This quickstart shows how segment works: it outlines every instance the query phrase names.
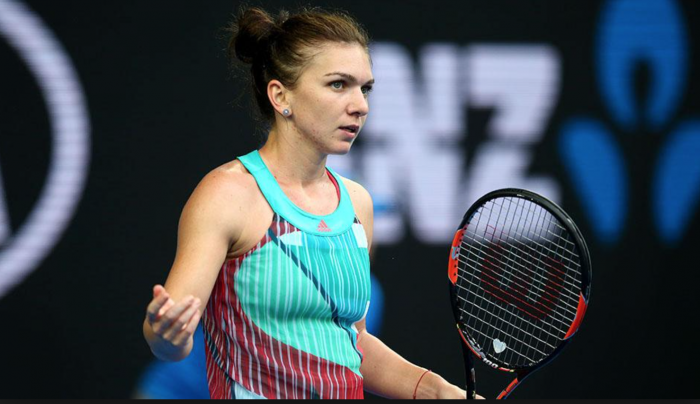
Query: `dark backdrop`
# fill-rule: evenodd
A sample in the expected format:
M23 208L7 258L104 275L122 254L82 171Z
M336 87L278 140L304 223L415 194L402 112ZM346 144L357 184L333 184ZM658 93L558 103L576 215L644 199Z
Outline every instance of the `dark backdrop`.
M177 223L182 206L200 179L210 170L260 145L242 82L229 77L221 30L240 4L236 1L177 2L160 0L132 1L33 0L21 2L51 30L70 57L85 94L90 123L89 170L79 203L57 242L20 282L0 296L0 398L130 397L140 373L152 358L140 329L153 284L163 282L174 257ZM683 58L674 58L686 68L676 102L662 125L620 125L603 96L597 73L601 17L609 4L597 1L542 1L471 0L467 1L390 1L316 2L346 8L366 26L376 42L401 45L415 61L425 44L446 43L462 48L474 45L542 45L556 52L558 85L550 112L530 150L532 159L525 172L545 175L557 183L557 199L578 222L589 243L594 267L591 305L579 334L559 358L524 383L515 393L519 398L696 398L698 350L698 273L692 259L700 235L694 185L698 159L686 158L676 175L684 176L677 185L690 194L684 228L669 240L660 235L658 220L665 209L680 209L677 205L659 207L654 204L658 157L678 126L700 114L698 2L638 2L653 7L658 3L670 4L680 14ZM449 240L426 242L411 224L411 211L399 204L394 210L403 218L399 239L379 243L372 270L383 286L385 301L381 338L404 357L439 373L455 383L462 383L461 351L449 308L445 275ZM31 215L50 169L51 125L46 104L32 74L13 46L0 38L0 170L10 233L3 241L1 255L12 249L12 237ZM571 174L560 147L565 124L574 116L587 116L609 130L624 171L622 213L610 217L586 205L585 181ZM464 105L467 139L459 143L468 168L499 110ZM652 62L639 63L612 81L632 78L634 109L654 94L652 83L660 79ZM478 365L479 391L492 398L510 377ZM601 172L596 180L611 186L599 191L611 198L622 191ZM669 21L631 18L630 24L657 26ZM680 44L660 42L661 53L678 51ZM292 6L286 1L266 1L265 7ZM613 230L607 233L598 222L607 218ZM367 151L372 143L359 141L357 151ZM600 168L593 157L586 170ZM691 124L689 139L700 136ZM423 164L419 159L402 164ZM467 210L466 200L457 209Z

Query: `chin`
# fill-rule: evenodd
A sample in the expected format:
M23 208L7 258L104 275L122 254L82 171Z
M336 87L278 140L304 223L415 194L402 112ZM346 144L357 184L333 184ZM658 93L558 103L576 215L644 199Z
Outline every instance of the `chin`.
M352 147L352 143L341 143L343 144L334 145L333 147L329 147L327 154L332 155L345 155L349 153Z
M327 154L331 155L346 155L350 152L351 148L351 147L349 144L348 146L343 148L339 147L332 150Z

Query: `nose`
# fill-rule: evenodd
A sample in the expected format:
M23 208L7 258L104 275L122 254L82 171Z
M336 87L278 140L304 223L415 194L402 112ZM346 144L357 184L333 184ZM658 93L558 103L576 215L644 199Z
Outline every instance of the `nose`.
M363 117L367 115L369 111L369 105L368 100L366 96L362 91L362 89L357 89L357 91L354 91L352 95L351 100L348 106L348 113L359 117Z

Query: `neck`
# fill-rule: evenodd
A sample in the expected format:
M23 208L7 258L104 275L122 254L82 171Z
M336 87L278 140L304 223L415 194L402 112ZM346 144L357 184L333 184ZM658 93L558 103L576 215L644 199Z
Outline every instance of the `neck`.
M266 142L259 152L268 167L279 183L293 186L297 185L302 187L314 184L325 180L327 155L322 154L301 140L300 136L296 137L289 133L283 136L274 128L270 133Z

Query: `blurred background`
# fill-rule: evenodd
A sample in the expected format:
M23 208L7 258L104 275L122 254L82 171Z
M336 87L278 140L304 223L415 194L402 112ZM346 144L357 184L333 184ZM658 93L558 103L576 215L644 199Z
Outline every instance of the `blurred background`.
M447 290L446 266L452 234L469 205L486 191L516 186L542 193L561 205L578 223L589 245L594 265L591 304L578 335L562 354L515 391L513 398L697 398L698 322L700 274L692 260L700 241L700 2L688 0L611 0L321 1L306 3L281 1L257 2L271 11L307 4L346 9L365 25L374 40L372 51L376 81L368 124L349 156L329 158L329 166L367 186L376 203L373 302L369 329L404 357L461 385L464 380L460 342L454 328ZM246 84L228 73L223 30L241 3L237 1L0 0L0 398L120 398L154 396L169 390L143 338L141 326L153 284L164 282L174 257L179 213L191 192L206 172L260 146L259 128L252 117ZM493 398L512 377L477 364L478 392ZM194 363L191 370L171 370L170 382L184 376L193 389L177 394L194 396L200 367Z

